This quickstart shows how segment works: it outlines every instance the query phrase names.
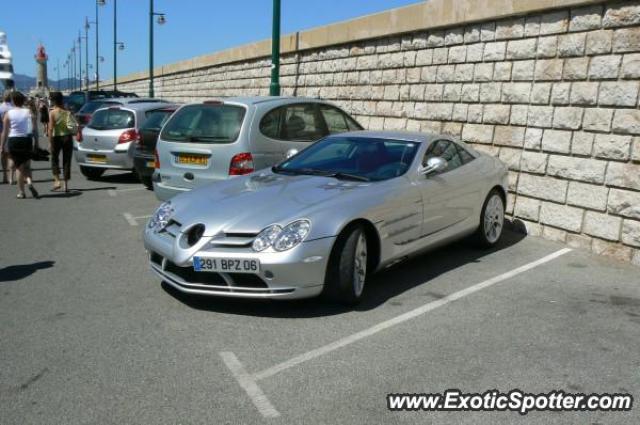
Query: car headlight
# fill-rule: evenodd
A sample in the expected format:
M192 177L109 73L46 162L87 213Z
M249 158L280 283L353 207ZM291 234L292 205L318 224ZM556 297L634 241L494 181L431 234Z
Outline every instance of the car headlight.
M148 222L147 227L157 232L165 228L170 220L174 213L174 209L169 200L160 205Z
M266 249L271 246L279 234L282 230L282 227L278 225L271 225L260 232L253 242L252 247L255 252L260 252Z
M304 240L310 231L311 223L307 220L298 220L287 225L278 235L273 244L273 248L277 251L286 251L296 246Z
M310 220L303 219L292 222L283 228L278 225L272 225L262 230L255 239L252 246L254 250L258 252L263 251L269 247L273 247L277 251L285 251L293 248L302 242L308 236L311 226Z

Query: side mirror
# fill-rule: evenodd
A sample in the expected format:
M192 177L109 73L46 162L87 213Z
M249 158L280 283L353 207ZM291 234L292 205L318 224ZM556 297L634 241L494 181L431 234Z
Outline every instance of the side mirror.
M447 161L440 157L432 157L427 160L427 164L420 168L419 172L423 175L427 175L444 170L447 166Z
M286 159L290 158L295 155L299 152L298 149L293 148L291 149L290 149L286 152L285 157Z

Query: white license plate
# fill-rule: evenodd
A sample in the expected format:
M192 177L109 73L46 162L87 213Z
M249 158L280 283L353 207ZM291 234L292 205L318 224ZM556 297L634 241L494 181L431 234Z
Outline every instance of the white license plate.
M193 257L193 267L195 271L212 272L239 273L258 273L260 270L260 262L256 259L245 259L223 258L213 258Z

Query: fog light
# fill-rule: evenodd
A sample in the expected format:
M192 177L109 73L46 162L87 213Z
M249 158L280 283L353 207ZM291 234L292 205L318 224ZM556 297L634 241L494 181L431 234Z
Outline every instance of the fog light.
M268 279L272 279L274 276L274 275L270 270L269 272L268 270L264 272L264 276Z

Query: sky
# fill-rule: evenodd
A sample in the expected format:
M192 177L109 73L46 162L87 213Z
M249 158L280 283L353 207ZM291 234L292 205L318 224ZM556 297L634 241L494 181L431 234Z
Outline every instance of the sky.
M271 37L272 0L155 0L155 11L166 13L166 23L162 26L155 24L155 66L166 64ZM67 76L64 63L81 29L84 38L85 16L95 22L95 0L2 0L0 11L0 31L6 32L10 49L13 53L15 72L32 76L36 74L34 55L39 42L43 43L49 56L49 78L57 79L56 63L60 62L60 79ZM414 3L421 0L282 0L282 35ZM117 0L118 41L124 43L125 49L118 52L118 75L147 70L148 64L149 34L149 0ZM113 75L113 0L106 0L107 5L99 7L99 50L105 61L100 63L100 79L110 79ZM95 63L95 28L92 24L89 34L89 64ZM85 47L83 38L82 55L84 64Z

